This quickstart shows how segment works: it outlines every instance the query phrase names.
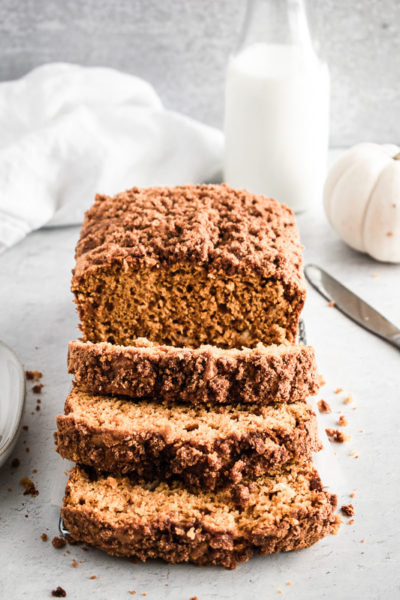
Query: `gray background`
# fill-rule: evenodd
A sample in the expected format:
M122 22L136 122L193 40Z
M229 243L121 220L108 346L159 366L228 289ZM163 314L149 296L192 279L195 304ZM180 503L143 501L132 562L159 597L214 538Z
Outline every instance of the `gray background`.
M213 125L222 127L224 76L226 61L237 39L245 7L245 0L0 0L0 79L4 80L19 77L35 66L50 61L66 61L94 65L112 66L141 76L153 83L166 105ZM400 141L400 0L309 0L307 5L315 36L320 40L321 50L329 62L332 79L332 110L331 143L338 147L361 141Z

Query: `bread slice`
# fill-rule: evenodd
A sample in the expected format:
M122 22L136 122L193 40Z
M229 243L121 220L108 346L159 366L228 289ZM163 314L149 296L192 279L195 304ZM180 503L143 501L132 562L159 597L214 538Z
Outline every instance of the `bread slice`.
M140 337L133 346L127 347L109 344L74 341L69 343L68 366L69 372L73 374L79 386L91 393L106 395L122 395L136 398L149 397L194 403L224 404L245 403L266 404L280 402L295 402L317 393L320 379L316 367L314 350L311 346L285 344L266 346L259 344L253 349L223 349L207 345L196 349L156 345Z
M234 569L240 561L247 561L254 553L263 555L308 547L330 533L336 533L340 520L334 513L336 497L322 489L321 481L314 467L308 463L293 463L272 475L216 492L197 491L194 495L177 482L148 484L122 476L99 474L80 466L73 467L67 485L62 510L63 520L73 539L92 545L112 555L138 558L143 561L153 558L161 558L171 563L190 562L200 565L221 565Z
M218 486L240 481L243 475L259 475L296 458L310 458L312 452L322 448L318 439L316 416L310 406L305 402L256 408L250 411L245 407L226 406L222 409L176 405L171 406L152 401L135 402L111 397L96 397L75 388L65 402L65 414L57 417L57 451L65 458L109 472L122 473L133 472L148 479L178 476L189 485L198 485L211 490Z
M93 342L105 341L129 346L140 335L160 344L195 347L205 343L227 348L252 347L258 342L268 342L285 339L293 342L296 338L300 313L304 304L306 291L302 268L302 250L293 211L275 200L222 185L189 185L174 187L134 188L113 197L98 195L85 217L76 251L76 265L72 282L84 339Z

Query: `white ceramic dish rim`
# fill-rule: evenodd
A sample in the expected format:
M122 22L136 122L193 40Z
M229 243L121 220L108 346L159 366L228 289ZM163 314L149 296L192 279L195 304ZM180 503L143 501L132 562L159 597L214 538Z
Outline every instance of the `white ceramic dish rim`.
M10 403L12 412L10 417L5 421L1 439L0 440L0 467L3 465L11 453L17 441L20 430L25 403L25 393L26 389L24 369L21 362L15 352L6 344L0 340L0 345L2 350L9 354L12 359L15 366L16 376L18 380L15 389L19 391L16 400L13 394L9 393L3 401ZM10 388L14 383L10 380Z

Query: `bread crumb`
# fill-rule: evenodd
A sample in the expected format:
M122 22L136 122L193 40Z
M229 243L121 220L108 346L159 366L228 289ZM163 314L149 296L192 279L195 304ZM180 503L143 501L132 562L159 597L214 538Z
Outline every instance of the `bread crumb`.
M62 537L55 536L52 541L52 544L54 548L59 549L64 548L66 545L66 539Z
M339 417L338 424L340 426L347 426L348 424L348 422L345 416L344 415L340 415Z
M332 410L329 404L325 400L321 399L322 400L319 400L317 404L320 413L331 413L332 411Z
M60 586L59 585L56 589L51 592L53 598L54 597L66 597L67 594L65 590Z
M42 533L41 536L42 541L44 542L48 541L48 535L46 533Z
M365 543L365 539L363 539L362 538L361 543Z
M79 566L79 564L77 560L75 559L73 559L72 562L72 567L75 568Z
M333 307L335 306L335 302L334 301L330 301L328 304L329 307Z
M25 489L23 493L23 495L30 495L33 497L39 496L39 492L36 487L34 483L27 477L23 477L20 481L20 483Z
M23 428L24 431L28 431L29 430L29 426L28 425L24 425Z
M189 599L191 600L198 600L198 597L196 596L194 596Z
M354 524L354 519L352 519L348 521L348 525L350 525Z
M336 389L335 392L336 394L340 394L339 393L343 392L343 388L340 388L340 387Z
M40 394L44 386L42 385L44 384L37 384L32 387L32 391L36 394Z
M349 404L353 402L354 400L353 396L350 394L345 398L344 402L345 404Z
M20 465L20 460L18 458L14 458L11 462L11 467L14 468L18 468Z
M352 450L349 454L351 456L358 458L358 452L356 450Z
M329 438L330 438L335 442L339 443L343 443L349 440L350 438L349 436L340 431L336 429L330 428L326 428L325 431Z
M292 584L293 583L289 581L287 582L286 583L287 586L291 586Z
M326 382L322 375L319 375L319 383L321 387L325 385L326 383Z
M354 506L351 504L347 504L349 505L343 505L341 508L341 512L346 516L353 516L354 514Z
M352 492L350 495L350 497L354 498L355 496L355 492Z
M43 375L40 371L34 370L32 371L26 371L26 379L28 380L32 380L36 382L40 380L41 379Z
M393 232L387 232L386 235L388 237L392 237L393 236Z
M89 577L91 578L89 579L93 580L97 579L97 576L95 575L93 575Z

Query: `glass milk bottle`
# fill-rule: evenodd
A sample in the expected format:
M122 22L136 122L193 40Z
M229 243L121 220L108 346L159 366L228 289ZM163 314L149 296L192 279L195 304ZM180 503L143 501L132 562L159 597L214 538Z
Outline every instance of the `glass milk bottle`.
M225 152L224 179L228 185L272 197L289 206L295 211L303 211L321 200L326 168L329 122L329 74L327 66L316 55L311 40L306 16L302 0L249 0L242 38L237 53L231 57L227 68L225 103Z

